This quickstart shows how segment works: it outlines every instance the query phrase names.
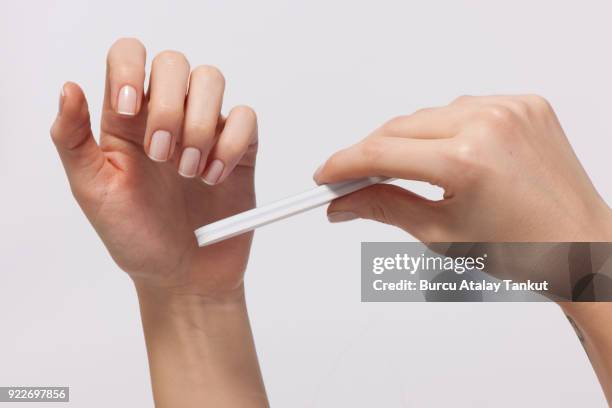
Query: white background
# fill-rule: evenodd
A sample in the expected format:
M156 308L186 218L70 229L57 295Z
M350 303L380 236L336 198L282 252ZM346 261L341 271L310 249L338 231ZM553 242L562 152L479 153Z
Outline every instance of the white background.
M102 98L106 50L119 36L136 36L146 44L150 58L168 47L185 52L193 66L204 63L219 65L227 79L226 108L239 103L251 104L259 113L261 145L257 175L258 202L265 203L312 187L311 173L332 151L356 141L388 118L426 106L445 104L460 94L539 92L552 102L580 159L606 201L612 202L609 155L612 125L610 121L612 10L609 2L508 1L348 2L316 1L301 2L121 1L3 1L0 18L0 385L70 385L73 407L152 406L145 351L134 290L127 276L118 270L72 198L48 134L62 82L70 79L84 86L97 129ZM256 236L247 278L249 307L261 364L273 407L445 407L600 407L606 404L581 344L555 304L360 304L359 242L411 239L399 230L362 221L330 226L322 209L261 229ZM417 185L417 191L428 194L432 191Z

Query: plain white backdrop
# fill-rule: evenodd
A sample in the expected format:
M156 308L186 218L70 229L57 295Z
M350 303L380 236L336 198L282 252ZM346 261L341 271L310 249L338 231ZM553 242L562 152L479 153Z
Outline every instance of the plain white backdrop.
M97 408L116 406L139 407L152 405L145 350L135 294L127 275L119 271L72 198L48 131L56 111L60 85L69 79L82 85L88 97L95 131L99 125L107 48L120 36L138 36L147 47L149 58L167 48L182 50L194 66L205 63L220 66L227 79L226 108L242 102L253 106L259 114L261 145L257 174L258 202L265 203L312 187L311 173L332 151L356 141L387 119L422 107L446 104L459 94L540 93L551 101L581 161L607 203L612 201L610 177L612 66L610 48L612 7L609 1L431 1L426 2L238 1L50 1L3 1L0 20L0 386L70 385L71 406ZM400 231L365 221L328 225L323 208L264 228L256 233L246 284L253 328L271 405L278 407L517 407L603 407L606 403L583 349L563 315L554 304L360 304L359 242L413 239ZM432 190L416 184L418 193L431 194Z

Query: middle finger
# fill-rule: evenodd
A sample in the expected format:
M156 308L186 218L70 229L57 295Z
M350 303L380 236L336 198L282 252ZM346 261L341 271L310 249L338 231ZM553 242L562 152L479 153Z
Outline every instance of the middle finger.
M166 161L172 156L175 146L181 135L182 125L184 114L184 106L188 83L190 67L188 62L184 55L175 51L164 51L156 56L152 63L150 86L149 111L145 136L145 150L150 158L155 161L162 162Z

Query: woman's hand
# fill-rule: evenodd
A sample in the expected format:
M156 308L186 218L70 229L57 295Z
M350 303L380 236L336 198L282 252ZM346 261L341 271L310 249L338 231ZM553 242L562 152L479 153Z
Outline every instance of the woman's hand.
M93 138L85 95L75 83L63 85L58 115L51 132L75 197L118 265L130 275L137 288L148 354L156 407L262 407L268 405L251 332L244 298L243 281L252 235L246 234L206 248L198 248L193 230L199 226L253 207L255 203L253 180L257 142L257 124L254 110L244 106L233 108L226 119L220 114L224 89L224 78L217 68L201 65L193 70L180 52L164 51L153 59L148 93L144 95L145 49L138 40L121 38L108 52L106 83L99 146Z
M392 119L358 144L333 154L314 176L317 183L328 183L366 176L384 176L425 181L444 188L444 200L430 201L398 187L389 185L377 185L334 201L327 210L330 221L342 221L358 217L372 219L398 226L424 242L476 241L484 242L535 241L603 241L612 239L612 217L610 209L598 194L576 157L550 105L540 96L519 96L460 97L448 106L421 110L413 114Z
M336 200L328 207L328 217L333 223L361 217L399 226L423 242L545 242L612 241L612 212L596 191L576 157L550 105L541 96L517 96L461 97L446 107L421 110L411 115L396 118L386 123L361 142L332 156L314 175L317 183L327 183L367 176L384 176L425 181L443 188L445 192L442 201L431 201L393 185L377 185ZM562 308L574 326L590 358L609 402L612 396L612 303L561 303ZM563 275L561 280L569 282L569 277Z
M251 233L206 248L198 248L193 231L197 227L253 207L255 203L253 180L257 142L257 123L254 111L246 106L233 107L226 119L220 114L224 90L224 77L218 69L203 65L193 69L183 54L173 51L162 52L153 59L148 93L144 94L145 66L145 49L137 39L119 39L108 51L106 83L99 146L94 139L90 126L87 104L82 91L75 83L63 85L59 113L50 132L63 163L75 197L118 265L132 277L138 286L157 287L177 292L216 297L239 295L251 241Z

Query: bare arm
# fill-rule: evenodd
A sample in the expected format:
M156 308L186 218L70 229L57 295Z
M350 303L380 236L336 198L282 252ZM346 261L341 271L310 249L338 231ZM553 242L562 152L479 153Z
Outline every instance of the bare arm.
M319 169L315 175L317 182L326 183L367 176L383 176L426 181L445 189L444 199L431 201L395 186L378 185L336 200L328 207L328 218L334 223L357 218L365 218L398 226L424 242L612 242L612 211L595 189L573 151L550 104L541 97L533 95L500 95L481 97L462 96L447 106L426 109L390 120L357 144L334 154ZM561 307L576 328L609 401L612 402L612 303L562 303Z
M258 137L256 116L253 110L245 106L234 107L225 118L221 113L225 80L218 69L204 65L192 69L186 57L178 51L163 51L152 60L149 91L145 93L145 48L137 39L124 38L115 42L108 52L106 83L99 143L93 137L85 95L78 85L69 82L62 87L59 110L51 132L75 198L119 267L129 274L137 288L149 358L154 395L157 407L248 406L267 406L266 398L244 301L243 278L249 255L252 234L248 234L205 248L198 248L193 232L196 227L253 207L255 203L253 180Z
M207 299L196 295L174 295L140 287L138 294L148 354L156 407L264 407L268 405L259 367L243 294L238 294L235 298L220 300Z
M608 403L612 404L612 303L606 302L598 303L569 303L561 304L562 309L568 318L583 346L593 367L606 396Z

